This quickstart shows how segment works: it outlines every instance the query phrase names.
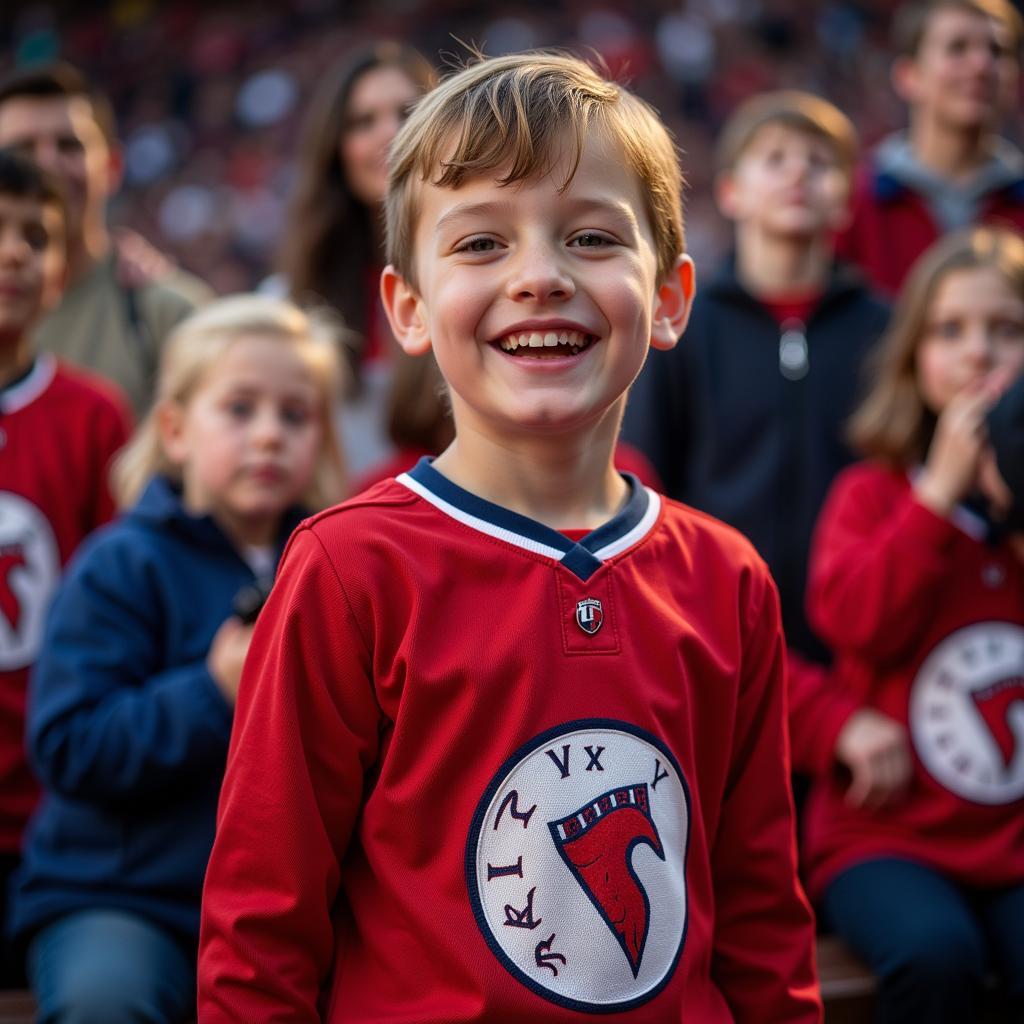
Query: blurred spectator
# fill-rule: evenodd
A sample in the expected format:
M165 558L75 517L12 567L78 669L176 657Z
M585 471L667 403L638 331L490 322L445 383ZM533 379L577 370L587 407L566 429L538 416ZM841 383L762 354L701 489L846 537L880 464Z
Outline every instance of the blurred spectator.
M298 160L296 183L281 249L281 268L286 289L301 304L326 304L341 314L348 331L347 359L351 382L342 420L351 468L358 469L381 456L385 437L381 420L389 363L395 350L378 297L384 247L382 206L387 186L387 150L409 108L435 82L432 68L418 52L393 42L382 42L356 54L335 72L317 95L308 118Z
M57 183L26 158L0 149L0 987L19 982L20 962L5 940L7 880L19 863L22 833L39 793L25 754L25 713L29 671L41 651L45 616L63 567L86 535L113 515L113 504L107 486L107 463L128 435L128 412L106 383L60 365L50 354L35 355L30 336L35 323L59 298L66 267L63 201Z
M114 135L113 113L106 99L90 87L75 69L65 64L19 72L0 83L0 144L30 155L62 183L67 203L68 286L59 305L42 321L34 337L37 346L104 375L121 387L139 414L149 403L158 353L167 331L209 293L199 281L176 271L137 234L127 235L115 246L107 224L106 203L117 188L121 174L121 152Z
M997 133L1006 114L1018 109L1018 78L1022 28L1021 16L1008 0L916 0L898 9L893 29L896 55L891 71L893 86L909 108L909 130L888 136L873 153L859 176L852 222L840 242L840 252L863 267L873 284L888 295L896 292L913 262L940 234L985 221L1024 229L1024 154Z
M239 680L258 608L250 598L257 582L265 596L285 542L303 515L339 499L344 472L331 420L339 372L333 338L322 336L291 303L257 296L236 296L210 304L176 328L162 354L158 401L114 466L115 483L125 514L84 547L57 592L47 623L45 645L32 680L27 742L45 794L26 836L23 861L11 890L11 931L28 946L28 971L42 1021L183 1024L195 1015L195 964L201 888L214 833L216 809Z
M827 655L806 624L803 599L810 537L820 506L835 474L854 458L843 440L843 423L856 402L861 362L884 328L887 309L868 292L859 273L834 261L833 232L846 219L857 141L852 124L837 108L816 96L794 91L766 93L746 102L726 124L719 144L717 193L721 209L735 226L735 252L698 293L683 341L670 352L652 352L627 405L624 435L650 457L670 496L685 501L743 531L766 561L779 587L785 631L789 644L807 659L823 660Z

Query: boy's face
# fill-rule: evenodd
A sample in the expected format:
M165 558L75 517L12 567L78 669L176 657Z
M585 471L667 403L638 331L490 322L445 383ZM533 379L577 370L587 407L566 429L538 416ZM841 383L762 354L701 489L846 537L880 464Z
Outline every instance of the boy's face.
M655 243L642 199L641 185L616 146L593 134L585 145L580 164L568 188L558 192L568 168L563 158L550 175L503 187L496 182L500 169L471 179L455 190L422 183L414 242L418 281L415 288L389 267L382 278L383 297L396 337L412 355L432 348L450 389L457 430L476 430L496 439L531 433L562 433L591 425L615 410L642 366L649 345L670 349L683 329L693 292L692 263L684 256L665 282L659 281Z
M0 344L18 343L41 314L57 301L61 290L65 265L63 218L56 204L45 204L38 199L0 194Z
M847 172L838 164L833 148L827 140L780 123L769 123L757 130L731 170L724 173L718 181L718 201L724 215L740 224L752 224L773 235L789 237L814 237L840 228L846 218L850 184Z
M67 205L67 226L69 239L79 239L86 216L102 218L106 202L117 186L120 168L119 158L113 153L94 115L91 102L83 96L61 96L45 97L15 96L0 104L0 147L19 151L56 177L62 184Z
M896 62L893 73L896 90L910 106L933 115L949 126L966 130L991 126L1014 104L1018 71L1018 59L1012 48L1010 32L1002 22L979 13L951 7L938 9L929 17L916 55Z

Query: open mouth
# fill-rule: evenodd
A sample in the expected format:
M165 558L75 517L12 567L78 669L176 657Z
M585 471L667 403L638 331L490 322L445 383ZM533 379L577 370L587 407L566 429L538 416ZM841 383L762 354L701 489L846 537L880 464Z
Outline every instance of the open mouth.
M506 335L497 342L501 350L513 356L539 358L569 357L579 355L597 341L597 336L574 330L555 330L542 332L537 331Z

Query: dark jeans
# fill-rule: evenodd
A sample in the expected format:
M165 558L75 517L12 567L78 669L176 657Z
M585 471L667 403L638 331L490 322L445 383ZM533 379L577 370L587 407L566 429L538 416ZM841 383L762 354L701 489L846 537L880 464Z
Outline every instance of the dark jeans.
M856 865L839 875L828 888L822 902L823 918L872 969L880 981L877 1019L880 1024L969 1024L980 1017L984 979L991 970L998 974L1013 1011L1012 1020L1024 1020L1024 885L1001 889L964 889L931 869L904 859L879 859Z

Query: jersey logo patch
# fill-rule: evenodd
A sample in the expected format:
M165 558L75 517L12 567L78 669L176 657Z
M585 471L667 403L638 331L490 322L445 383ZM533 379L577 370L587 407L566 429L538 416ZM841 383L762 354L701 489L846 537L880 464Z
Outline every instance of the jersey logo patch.
M630 724L611 720L569 722L530 741L495 774L474 815L466 850L467 885L476 920L489 947L514 977L551 1002L584 1012L603 1013L627 1010L653 998L671 979L683 950L687 924L686 854L689 840L690 795L676 759L658 738Z
M919 670L911 692L909 710L911 734L919 758L933 778L956 795L973 802L994 805L1010 803L1024 797L1024 626L1003 622L984 622L965 627L948 636L931 652Z
M37 507L19 495L0 490L0 671L13 670L28 666L35 660L42 642L46 613L61 573L58 547L49 522Z
M603 624L604 616L602 604L599 599L591 598L586 598L577 602L575 614L577 623L582 630L589 635L595 635Z

